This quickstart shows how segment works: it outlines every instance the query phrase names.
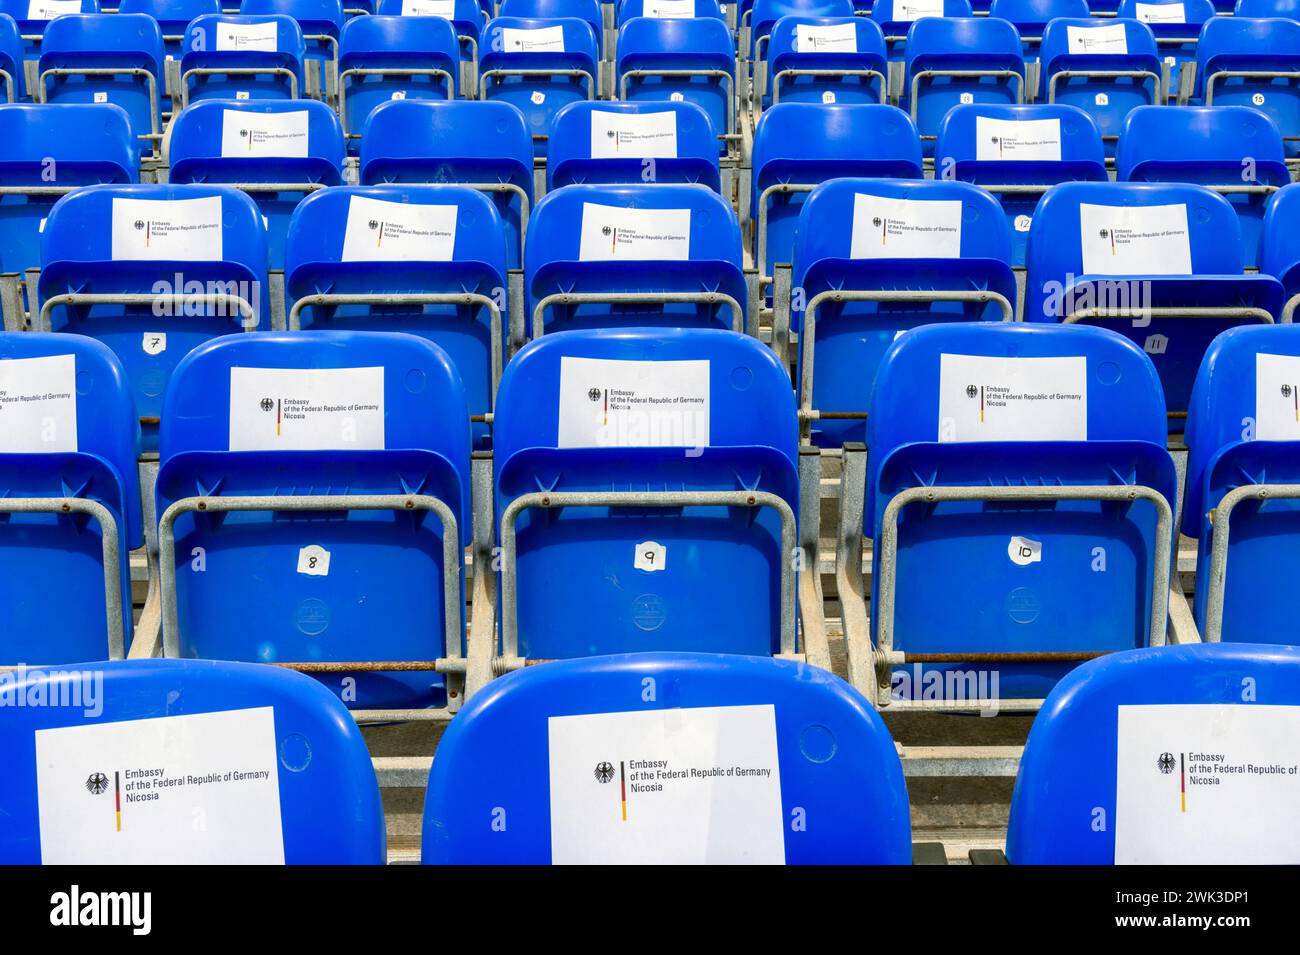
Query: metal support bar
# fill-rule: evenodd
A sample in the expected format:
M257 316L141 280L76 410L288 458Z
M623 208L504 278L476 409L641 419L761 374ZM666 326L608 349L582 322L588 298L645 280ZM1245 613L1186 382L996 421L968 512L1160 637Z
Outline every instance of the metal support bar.
M448 100L455 100L456 83L451 73L443 69L433 68L420 69L408 68L352 68L341 72L339 79L339 117L345 136L351 135L346 108L347 78L355 76L411 77L422 76L446 79L448 91Z
M729 71L714 69L699 70L679 69L633 69L622 73L618 78L618 99L627 101L627 88L629 79L637 79L648 77L681 78L704 77L721 79L725 88L724 92L727 105L726 135L733 135L737 132L736 119L736 103L735 80Z
M1160 75L1148 70L1113 71L1101 70L1065 70L1052 74L1048 79L1048 103L1055 103L1055 91L1058 80L1079 77L1090 79L1105 79L1132 78L1152 81L1154 85L1153 103L1158 103L1162 95L1162 79Z
M108 659L119 660L125 657L125 642L122 599L121 558L117 521L103 504L87 498L73 497L19 498L1 497L0 502L0 514L43 513L61 515L85 515L96 521L100 527L106 611Z
M888 81L886 76L878 70L842 70L820 69L786 69L778 72L772 79L772 103L775 107L779 102L780 88L782 79L786 77L798 77L803 76L825 78L862 77L879 79L880 84L880 104L886 104L888 95ZM761 103L761 92L756 99Z
M154 136L159 135L159 99L157 79L151 71L141 68L53 68L40 72L36 93L38 102L47 103L48 91L46 85L47 78L52 77L83 76L87 77L142 76L146 79L150 104L150 133Z
M1276 71L1217 71L1206 78L1204 96L1204 105L1208 106L1213 105L1214 86L1219 79L1239 78L1244 79L1288 79L1294 81L1300 81L1300 72Z
M1019 71L1009 69L987 70L932 70L928 69L916 72L911 79L910 114L914 123L918 122L919 90L922 80L934 77L942 77L960 79L991 78L1016 80L1016 101L1018 105L1025 102L1025 78Z
M697 506L716 506L756 508L767 507L777 511L781 521L780 590L780 637L782 654L793 655L796 650L796 616L795 607L796 577L793 561L798 538L795 516L789 504L780 496L764 491L603 492L587 491L583 492L533 492L515 497L506 508L501 519L501 588L500 599L502 651L505 663L518 659L517 582L517 518L522 511L532 508L597 507L670 508Z
M835 575L837 593L840 603L847 657L847 673L850 683L869 700L876 700L874 654L870 633L870 625L862 566L863 558L865 487L868 453L865 444L851 443L844 446L841 453L842 468L839 486L839 522L837 536Z
M1256 319L1262 323L1273 324L1273 315L1265 309L1251 306L1203 307L1162 306L1149 308L1131 307L1095 307L1077 310L1066 316L1061 323L1068 324L1099 319L1134 318L1146 319L1155 318L1207 318Z
M496 392L502 372L503 357L503 324L500 306L490 297L479 293L376 293L372 294L321 294L306 296L295 301L288 314L288 330L301 331L300 316L304 308L352 305L406 306L411 305L459 305L483 307L489 310L492 385L491 400L494 408Z
M540 337L544 332L544 315L549 308L560 305L605 304L667 304L686 303L720 305L724 304L730 307L733 319L732 330L738 332L745 331L745 313L741 305L733 296L718 292L595 292L591 293L553 293L540 299L533 310L533 338Z
M799 526L800 554L801 561L798 580L801 641L808 663L828 670L832 669L829 642L826 630L824 596L820 571L820 551L821 501L819 492L821 475L820 452L816 449L801 449L799 455L800 503Z
M877 676L888 699L889 666L901 661L894 652L894 625L899 517L904 508L915 503L930 505L946 502L1018 502L1109 501L1129 504L1141 500L1149 501L1156 510L1156 535L1153 559L1151 614L1147 637L1147 646L1160 646L1165 644L1172 554L1173 515L1169 502L1153 488L1139 485L1081 485L1077 486L1002 486L968 487L932 486L907 488L892 497L883 511L875 572L878 576L877 600Z
M811 192L816 188L815 184L780 183L769 186L759 195L757 211L751 210L751 214L757 215L756 235L756 258L754 264L759 274L759 290L761 294L767 285L772 284L773 278L764 273L766 257L767 238L766 233L769 197L773 195L782 195Z
M1241 502L1249 500L1263 503L1271 499L1280 500L1300 499L1300 484L1252 484L1235 488L1224 495L1211 513L1212 527L1210 566L1208 575L1203 640L1208 642L1220 643L1222 632L1231 513Z
M810 442L812 421L819 415L812 407L816 324L816 310L824 302L848 302L915 303L956 302L980 304L995 303L1000 307L1005 322L1015 321L1015 308L1004 296L994 291L952 290L880 290L874 291L828 290L817 293L807 304L800 334L800 401L799 412L801 445Z
M238 310L246 331L253 331L257 326L257 318L252 305L245 299L237 295L225 293L174 294L167 293L67 293L53 296L41 303L39 330L50 330L50 315L53 309L60 306L89 306L115 304L126 305L151 305L168 301L173 311L193 304L203 304L219 310Z
M511 76L532 77L553 77L560 76L575 77L587 80L587 100L596 100L597 81L589 71L573 69L493 69L482 72L479 78L478 99L488 99L489 79ZM547 138L535 136L533 138Z
M180 79L180 94L182 110L189 104L189 90L188 79L192 76L221 75L228 76L283 76L288 78L290 90L290 99L299 99L300 95L297 77L292 70L284 67L267 67L193 68L184 72Z

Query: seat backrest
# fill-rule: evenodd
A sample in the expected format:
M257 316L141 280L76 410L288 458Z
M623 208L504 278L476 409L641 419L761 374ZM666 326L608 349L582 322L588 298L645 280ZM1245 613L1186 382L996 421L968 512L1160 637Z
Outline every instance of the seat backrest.
M26 84L23 65L23 42L17 23L14 18L7 13L0 13L0 71L7 75L6 85L0 104L22 100L26 95Z
M1090 14L1087 0L992 0L989 16L1010 21L1024 37L1041 37L1044 28L1049 21L1060 17L1073 18L1087 18Z
M691 102L585 102L570 103L557 114L548 137L547 190L575 183L699 183L717 191L720 186L717 139L710 118L701 107Z
M0 0L0 11L9 15L16 21L23 35L43 34L47 23L60 16L79 13L86 14L96 14L101 12L98 0Z
M289 69L297 79L299 97L304 94L303 77L303 61L306 55L303 31L296 20L286 15L200 15L187 27L182 58L182 70L227 66L238 68L261 66L277 66Z
M218 14L222 12L221 0L121 0L117 12L146 14L157 20L163 33L170 36L183 34L187 25L198 16L209 14Z
M1208 77L1222 71L1296 71L1300 62L1300 22L1287 16L1251 18L1244 16L1210 18L1202 27L1197 46L1196 96L1204 98ZM1216 86L1216 91L1221 92L1221 86Z
M1078 107L1062 104L1007 105L997 104L961 104L950 109L939 129L935 156L939 168L949 168L955 178L983 184L1052 183L1074 179L1107 180L1102 136L1093 118Z
M486 20L478 0L379 0L377 13L383 16L426 17L446 19L453 23L458 33L477 39L481 33Z
M129 119L121 108L111 104L0 104L0 138L6 145L0 160L0 177L5 185L49 185L48 177L41 176L51 158L56 162L59 184L84 185L102 182L133 182L138 177L133 157Z
M156 79L162 75L163 43L158 23L151 15L127 13L106 14L94 13L61 16L50 22L43 37L40 70L86 67L136 67L149 70Z
M915 22L908 31L905 56L906 70L909 77L919 71L929 69L952 70L970 69L974 70L1011 69L1023 75L1024 69L1020 36L1013 24L997 17L927 17Z
M638 17L625 21L619 30L617 48L617 72L620 76L631 69L712 68L735 74L735 52L731 33L726 24L710 17L685 19Z
M1094 660L1075 670L1056 687L1036 717L1021 760L1012 798L1006 852L1012 864L1293 864L1300 860L1300 847L1295 838L1293 785L1286 773L1300 725L1300 652L1296 648L1239 644L1196 644L1129 651Z
M922 161L919 135L907 114L892 106L868 104L822 104L782 103L763 113L755 129L753 152L754 199L767 185L781 181L813 183L845 175L920 178Z
M386 832L380 795L366 745L356 725L329 693L304 676L265 665L162 659L96 664L92 667L34 670L0 679L0 726L0 754L9 768L0 787L0 811L8 821L0 832L0 860L7 864L184 864L257 863L382 865L385 861ZM67 700L56 706L12 705L18 698Z
M767 47L758 43L761 38L769 35L776 22L785 16L848 17L853 16L852 0L756 0L753 6L751 25L752 54L759 59L767 59Z
M506 17L541 20L550 20L560 18L575 18L583 20L591 27L597 48L602 48L604 23L599 0L502 0L499 10L499 15Z
M440 742L426 797L422 858L429 863L842 863L907 864L911 859L909 808L899 760L884 722L857 692L828 672L799 663L690 653L652 653L556 662L509 674L494 685L494 693L474 696ZM472 824L479 817L509 819L498 831ZM798 823L805 818L822 820L818 827ZM710 809L722 803L731 808L722 815Z
M1160 75L1162 62L1158 54L1154 34L1147 24L1136 20L1122 19L1105 20L1061 17L1049 21L1044 30L1040 53L1041 71L1040 98L1046 100L1051 76L1059 71L1114 70L1145 70Z
M599 56L596 36L587 20L572 17L551 19L522 18L499 16L488 22L480 48L480 69L484 72L494 69L532 69L551 70L576 69L594 73Z
M173 122L168 145L169 178L172 183L299 182L339 186L342 182L345 145L337 115L325 104L311 100L277 101L224 101L210 100L194 103L179 112Z
M452 18L429 15L409 16L383 14L353 17L344 26L340 41L340 71L406 65L414 68L440 66L455 74L459 66L460 58L456 21ZM473 11L478 9L473 0L460 0ZM356 125L361 127L363 117L358 117Z
M973 12L970 0L876 0L871 9L871 18L881 25L887 37L904 36L910 23L926 17L972 17Z
M726 20L718 0L619 0L616 23L620 25L633 18L642 17L674 19L685 18L709 18Z
M1178 183L1103 183L1073 182L1055 187L1040 200L1028 238L1028 277L1024 315L1027 321L1060 321L1060 293L1071 277L1142 275L1240 275L1244 264L1237 215L1225 198L1202 186Z
M318 34L338 38L345 20L341 0L241 0L240 13L247 15L287 15L296 20L302 28L303 34Z
M1300 190L1288 184L1270 197L1266 209L1261 236L1260 255L1260 268L1263 273L1277 277L1282 283L1288 298L1300 293L1300 231L1295 227L1300 218Z
M1120 0L1117 16L1121 18L1132 19L1147 23L1157 36L1185 37L1190 35L1194 40L1202 24L1216 15L1213 0ZM1197 27L1193 32L1185 28L1189 25Z
M1260 18L1279 17L1296 19L1300 17L1300 0L1236 0L1235 15L1244 18Z
M1119 180L1142 181L1190 181L1225 185L1256 184L1284 185L1290 181L1281 134L1269 115L1246 106L1176 107L1141 106L1128 113L1117 151L1116 167Z
M769 72L773 76L782 69L875 69L883 71L886 57L883 33L874 21L865 17L833 17L798 14L783 16L774 23L767 52Z

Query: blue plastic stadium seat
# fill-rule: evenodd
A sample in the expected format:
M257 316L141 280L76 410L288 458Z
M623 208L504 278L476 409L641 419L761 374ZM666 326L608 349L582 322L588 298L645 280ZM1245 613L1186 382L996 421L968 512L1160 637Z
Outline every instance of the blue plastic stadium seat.
M110 103L122 107L129 116L136 139L136 153L153 153L160 127L161 95L165 88L163 42L157 23L150 15L120 14L77 14L58 17L46 28L38 66L40 81L35 94L39 101L51 103Z
M478 64L479 47L483 29L489 17L477 0L379 0L378 13L383 16L436 17L450 21L459 43L461 59L467 63ZM370 32L365 30L365 37L370 38ZM382 47L372 46L377 53Z
M755 262L762 276L772 276L773 264L792 262L795 228L807 192L825 180L844 177L922 178L921 144L915 127L905 112L888 105L833 105L781 103L764 113L755 128L752 156L752 185L750 216L754 224Z
M616 17L616 26L620 26L629 20L638 17L646 17L668 19L712 18L722 20L727 19L718 0L620 0L617 6Z
M874 0L870 15L882 28L891 60L903 61L907 36L912 24L919 19L927 17L958 18L968 18L974 15L971 0L892 0Z
M1217 337L1207 351L1193 389L1187 428L1189 457L1182 531L1199 541L1194 611L1200 631L1208 641L1296 644L1294 601L1287 586L1267 586L1279 567L1285 567L1300 532L1298 504L1267 486L1300 483L1300 380L1300 326L1284 325L1233 328ZM1222 570L1213 566L1214 538L1220 532L1227 533ZM1225 511L1225 496L1235 494Z
M1163 105L1165 93L1162 84L1163 69L1152 30L1146 23L1125 19L1111 20L1060 18L1050 21L1044 31L1040 54L1041 63L1039 101L1079 106L1094 117L1102 133L1108 156L1112 155L1125 117L1130 110L1141 105Z
M104 345L80 336L0 332L0 386L7 397L5 434L0 440L0 484L3 498L51 498L50 513L5 513L0 526L0 596L6 609L6 625L0 638L0 665L53 665L123 656L130 643L132 628L129 552L143 543L137 459L139 432L131 396L121 365ZM113 525L117 546L111 558L120 573L114 576L105 564L104 533L100 520L105 517ZM60 514L58 502L69 499L102 510L98 516L83 512ZM107 622L113 620L120 643L113 647ZM109 587L114 587L114 606L108 604Z
M140 660L25 674L21 680L0 687L3 696L70 700L71 706L0 706L0 756L8 768L0 785L0 864L266 863L383 865L386 854L386 831L380 794L366 745L356 724L327 693L303 676L269 667L208 661ZM134 806L130 795L151 785L127 774L145 769L136 762L160 766L174 777L214 772L275 773L274 778L154 789L158 801ZM162 827L163 819L182 821Z
M89 335L109 345L125 368L143 428L143 451L155 451L163 393L173 369L188 351L208 339L245 329L256 329L268 314L265 229L255 203L245 194L227 186L187 185L99 185L80 189L62 197L50 211L41 240L41 274L37 292L42 308L38 328ZM155 300L144 303L121 303L122 296L181 295L227 296L204 303ZM247 320L236 299L252 307L253 321ZM120 301L89 300L72 296L110 296Z
M24 55L31 60L39 56L43 34L49 23L59 16L79 13L84 14L96 14L101 12L98 0L4 0L0 0L0 13L7 14L16 21L23 43Z
M1120 0L1117 16L1147 23L1154 35L1165 65L1169 68L1168 88L1172 93L1177 91L1180 73L1185 64L1196 62L1196 48L1202 25L1216 15L1214 0Z
M1269 275L1242 275L1243 252L1237 216L1226 199L1200 185L1153 183L1068 183L1051 190L1040 202L1029 233L1025 322L1067 322L1071 316L1101 308L1109 313L1075 320L1106 326L1132 339L1153 359L1164 387L1170 412L1186 411L1194 377L1212 337L1229 326L1275 320L1282 308L1282 287ZM1178 310L1215 309L1213 313L1180 314ZM1173 309L1161 315L1150 315L1151 309Z
M1010 230L995 199L981 189L962 182L895 180L835 179L818 186L804 202L797 231L791 284L802 291L802 308L791 308L791 327L800 337L799 386L804 406L818 411L860 413L866 409L862 383L871 381L885 351L903 330L935 322L1015 319L1016 285L1010 262ZM858 419L823 419L810 423L812 443L826 448L866 440L865 421ZM882 303L879 293L918 292L932 292L937 301ZM952 301L972 293L989 293L1002 301ZM874 300L843 301L843 293L875 296ZM815 307L813 329L808 328L808 306Z
M514 357L503 375L494 423L497 522L503 546L502 651L507 658L549 659L657 649L769 654L795 651L792 612L794 583L781 514L793 525L798 509L795 412L789 379L772 351L753 337L717 329L656 329L640 327L555 333L534 340ZM721 503L651 504L646 492L710 493ZM603 503L550 506L551 496L587 492ZM641 495L616 505L608 495L630 490ZM517 554L513 589L505 577L510 554Z
M422 857L425 864L536 864L571 862L735 863L784 861L789 864L908 864L912 853L908 798L899 761L885 723L853 689L830 673L801 663L700 654L652 653L557 662L509 674L472 699L442 739L426 793ZM675 770L732 759L738 744L775 762L779 786L732 777L704 790L677 813L658 815L654 828L644 828L651 802L674 787L704 787L701 781L664 782L665 792L638 793L626 767L630 759L665 758ZM581 742L559 748L553 734L590 728L612 734L580 773L561 782L557 760L582 760ZM740 808L736 795L761 791L755 809ZM564 802L557 805L556 786L572 781ZM475 820L504 819L497 831ZM587 838L571 826L584 818ZM822 820L818 826L797 824L804 818ZM732 806L733 814L717 814L718 805Z
M101 183L131 183L137 180L135 149L129 119L123 110L111 104L92 105L0 104L0 141L6 145L0 159L0 181L6 188L33 187L33 194L11 193L0 197L0 272L20 273L40 267L40 235L42 226L58 196L42 192L55 185L69 189ZM51 160L56 179L50 182Z
M1177 475L1166 447L1165 409L1155 369L1135 345L1108 330L1078 326L1053 328L1012 323L956 323L923 327L904 334L886 351L871 391L868 424L870 454L866 484L866 527L875 541L877 565L895 572L873 574L872 625L876 646L907 654L1101 652L1146 645L1153 632L1164 638ZM985 663L938 663L912 658L902 670L918 688L930 669L989 681L994 699L1040 698L1072 663L1047 659ZM1030 502L1023 497L1075 486L1117 495L1109 501L1086 499ZM891 555L885 536L886 515L896 515L895 552ZM1015 494L1018 502L969 500L970 494ZM978 574L936 573L937 568L979 568ZM947 487L961 488L955 500L934 500ZM884 578L894 581L892 601L881 591ZM1158 507L1166 516L1163 530L1157 522Z
M147 14L156 20L163 36L166 56L179 60L183 51L184 35L190 22L202 15L216 15L222 12L221 0L122 0L118 8L118 13Z
M292 305L288 328L410 332L435 342L448 354L462 380L469 414L481 417L491 411L495 386L505 359L508 327L504 231L492 201L479 191L453 184L435 187L382 185L343 187L319 191L301 201L290 222L286 247L286 300ZM395 303L382 301L392 295L440 296L445 299L475 296L475 300ZM317 301L317 296L369 296L365 302ZM481 421L474 426L476 444L486 444L488 429ZM492 304L500 311L494 320Z
M318 68L323 74L331 67L337 67L339 41L344 21L344 14L340 0L241 0L240 13L247 15L285 15L294 19L301 29L306 47L306 59L318 62ZM322 74L321 85L324 90L326 80Z
M1277 748L1268 742L1279 729L1288 734L1300 696L1300 649L1251 645L1192 645L1134 650L1090 662L1063 679L1036 718L1021 758L1010 810L1006 853L1011 864L1295 864L1292 811L1279 832L1274 808L1261 803L1261 797L1277 793L1266 776L1207 771L1208 762L1192 763L1192 755L1223 754L1230 766L1268 766ZM1197 780L1218 783L1213 793Z
M0 83L4 87L2 103L7 102L11 103L25 100L27 96L24 69L23 45L16 21L6 13L0 13Z
M782 102L862 104L884 102L887 94L887 70L884 37L878 25L868 17L825 17L790 15L780 18L773 26L767 53L767 75L769 79L763 92L763 108Z
M1198 43L1195 97L1204 105L1239 105L1256 107L1271 116L1286 141L1288 157L1300 155L1300 47L1300 21L1288 18L1255 18L1235 17L1212 18L1203 26Z
M1244 18L1256 18L1275 17L1300 19L1300 0L1235 0L1235 6L1229 6L1226 10Z
M547 191L575 183L604 184L631 183L694 183L720 191L720 170L714 130L705 111L694 103L680 102L578 102L565 107L557 115L550 134L547 173Z
M949 108L966 103L1011 105L1027 101L1021 43L1017 30L1007 21L992 17L966 18L932 18L919 19L911 26L906 43L904 89L899 105L909 112L917 126L927 152L932 154L937 132Z
M643 326L706 326L745 331L746 297L739 226L730 205L715 192L691 185L638 184L634 185L575 185L556 190L541 199L530 222L525 251L525 288L530 337L568 329ZM610 297L632 293L644 296L641 301L610 302ZM577 302L563 300L568 295L592 295L597 301ZM694 301L663 302L663 296L692 296Z
M1292 181L1286 165L1284 145L1276 126L1263 111L1241 106L1187 107L1138 107L1127 116L1117 151L1116 164L1118 179L1130 181L1198 183L1222 192L1238 213L1241 229L1244 266L1252 269L1257 264L1261 224L1268 194ZM1240 193L1242 186L1260 189L1258 193Z
M161 520L173 504L202 496L210 502L205 516L190 508L175 513L177 619L163 624L169 656L293 663L431 661L463 652L463 570L454 566L444 587L447 552L456 564L470 537L468 414L459 376L446 353L428 340L393 332L323 332L228 336L195 349L176 370L164 405L156 508ZM446 699L444 678L433 672L377 671L321 674L319 680L352 707L437 707ZM217 511L221 498L303 495L431 496L445 507L457 530L448 532L435 512L405 510ZM352 418L341 405L320 405L313 425L311 402L344 397L364 409ZM303 402L310 410L299 425L283 409ZM203 553L205 564L198 573L190 555Z
M1057 104L999 106L972 104L953 106L940 125L936 147L936 168L953 178L982 186L999 200L1011 229L1013 267L1025 266L1027 238L1032 217L1042 194L1058 182L1108 180L1101 134L1091 116L1076 107Z
M202 99L292 99L306 96L304 73L305 46L301 29L292 18L285 16L204 15L195 19L186 31L185 51L181 60L182 105Z
M989 10L989 16L1010 21L1020 34L1026 63L1037 60L1044 30L1048 22L1057 18L1085 18L1090 16L1088 0L992 0Z
M485 192L494 202L506 233L506 259L508 269L521 268L523 237L533 199L533 147L522 113L506 102L392 102L379 105L368 121L363 137L360 161L360 182L365 185L392 183L468 184Z
M343 184L344 141L337 115L325 104L310 100L286 101L207 101L198 102L178 113L171 130L168 154L170 163L170 183L243 184L256 202L266 224L269 270L284 269L284 245L290 217L304 195L321 187ZM257 188L259 184L282 184L290 188L272 191Z
M595 36L586 21L571 17L549 20L496 17L486 28L480 52L480 99L506 102L517 107L525 117L537 157L546 155L546 135L557 111L568 103L597 98L599 94L598 53Z
M616 94L618 99L629 101L690 101L704 108L719 137L735 133L735 115L732 100L735 95L735 51L731 33L724 23L713 18L685 19L662 19L640 17L628 21L620 28L617 41ZM719 152L728 152L727 140L719 140Z
M817 17L850 17L854 14L852 0L755 0L752 11L750 37L749 58L756 62L767 61L772 30L777 22L785 16L797 15Z
M355 17L345 24L340 45L339 79L340 109L350 153L360 153L360 140L368 118L378 106L393 100L453 100L459 91L460 51L456 29L449 20L431 16L409 17L380 15ZM476 10L473 0L459 0Z
M566 18L582 19L590 27L599 53L604 56L604 21L600 0L501 0L498 15L509 18L539 20L552 20Z
M1285 313L1280 317L1283 322L1291 322L1295 296L1300 295L1300 231L1295 227L1300 218L1300 190L1287 185L1270 197L1266 207L1260 242L1260 268L1264 273L1275 277L1282 283L1287 305Z

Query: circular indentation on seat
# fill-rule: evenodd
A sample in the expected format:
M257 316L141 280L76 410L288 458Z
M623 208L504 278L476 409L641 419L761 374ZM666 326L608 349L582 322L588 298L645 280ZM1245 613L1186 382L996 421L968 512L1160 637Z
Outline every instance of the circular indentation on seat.
M78 371L76 375L76 387L78 395L87 395L91 392L94 382L94 377L89 371Z
M1104 361L1098 364L1097 369L1096 376L1099 383L1105 385L1114 385L1121 379L1121 371L1120 367L1116 362L1110 361Z
M282 741L279 748L280 763L290 772L301 772L308 767L312 759L312 750L309 740L301 734L295 732L285 737Z
M1006 601L1006 608L1009 618L1016 623L1023 624L1033 623L1039 617L1042 608L1040 598L1034 589L1026 587L1019 587L1012 590L1009 594Z
M662 598L655 594L644 594L634 599L632 606L632 620L638 629L649 632L659 630L663 625L666 618L666 605Z
M427 384L427 377L424 371L418 368L413 368L408 371L404 381L406 389L413 394L418 394L423 392Z
M165 389L167 378L166 373L159 369L151 369L142 375L140 381L141 390L145 396L152 398L160 397Z
M830 729L820 724L813 724L804 728L800 736L800 750L805 758L814 763L826 763L836 755L837 749L837 741Z
M733 389L740 391L746 390L752 385L754 376L753 371L750 367L741 365L734 368L731 373L730 378L730 382Z
M331 615L328 605L321 599L313 597L304 600L300 603L295 614L295 623L300 632L309 636L315 636L325 631L329 626Z

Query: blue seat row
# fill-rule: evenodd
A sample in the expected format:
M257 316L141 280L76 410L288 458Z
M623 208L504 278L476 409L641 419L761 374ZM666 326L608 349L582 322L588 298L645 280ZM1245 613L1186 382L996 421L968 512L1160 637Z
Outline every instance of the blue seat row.
M433 764L424 807L422 859L425 864L668 863L908 864L912 859L910 811L902 767L888 728L860 695L828 672L787 661L655 652L554 663L509 675L470 703L448 728ZM6 698L66 699L68 705L0 708L0 753L9 769L0 785L0 861L7 863L208 863L375 864L385 861L385 823L376 779L359 730L330 696L301 675L246 664L193 661L134 661L22 674L0 687ZM1300 657L1295 648L1240 644L1130 651L1088 664L1061 682L1035 720L1015 782L1006 851L1012 864L1212 863L1295 863L1294 810L1282 778L1220 772L1211 764L1188 766L1188 754L1220 753L1221 765L1272 766L1258 739L1288 739L1300 707ZM168 784L199 766L209 775L185 785ZM1262 841L1238 839L1246 816ZM1219 784L1213 792L1195 784L1207 775Z

